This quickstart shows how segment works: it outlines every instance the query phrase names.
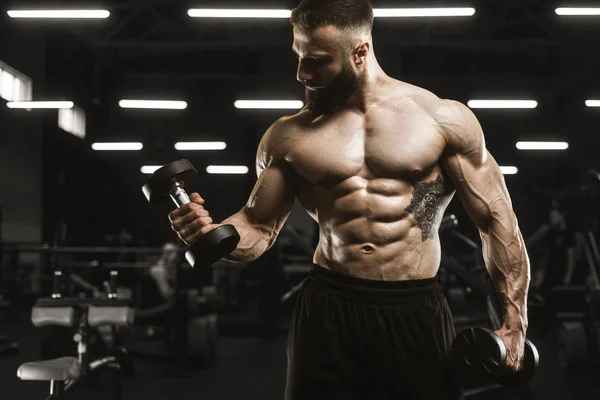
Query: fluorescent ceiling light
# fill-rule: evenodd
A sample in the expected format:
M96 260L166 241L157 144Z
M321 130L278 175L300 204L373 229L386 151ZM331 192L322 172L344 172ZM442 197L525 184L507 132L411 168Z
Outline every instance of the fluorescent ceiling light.
M565 150L569 148L569 144L565 142L518 142L515 147L520 150Z
M305 104L301 101L279 101L257 100L239 100L234 103L236 108L241 109L301 109Z
M227 148L226 143L222 142L179 142L174 145L176 150L185 151L193 151L198 150L202 151L207 150L223 150Z
M44 19L105 19L110 16L110 12L106 10L10 10L6 13L12 18L21 18Z
M576 7L565 7L561 8L556 8L555 11L557 15L566 16L600 16L600 8Z
M289 19L291 16L291 10L283 9L189 9L187 14L191 17L198 18L268 18Z
M506 175L514 175L518 173L518 168L513 166L500 166L500 168L503 174Z
M69 109L74 107L74 103L70 101L41 101L35 102L8 102L7 105L8 108L19 109Z
M445 17L468 16L472 16L476 13L474 8L452 8L449 7L445 8L378 8L374 9L374 17L407 17L409 18L414 17Z
M117 143L96 143L92 144L93 150L100 151L138 151L143 149L143 144L138 142L133 142L129 143L125 142Z
M587 101L585 103L587 107L600 107L600 100L585 100Z
M527 109L536 108L538 104L537 101L531 100L470 100L468 103L468 107L475 109L479 108L498 109L514 109L512 108Z
M141 172L144 174L150 174L148 175L154 174L155 171L163 167L161 166L150 165L146 166L142 166L141 168Z
M175 101L153 100L121 100L119 104L121 108L146 109L177 109L179 110L187 108L187 103L184 101Z
M244 166L208 166L206 169L207 173L212 174L247 174L249 171L248 167Z
M188 16L195 18L264 18L287 19L291 18L291 10L287 9L188 9ZM374 8L374 17L441 17L464 16L471 16L475 14L475 9L470 7L466 8Z

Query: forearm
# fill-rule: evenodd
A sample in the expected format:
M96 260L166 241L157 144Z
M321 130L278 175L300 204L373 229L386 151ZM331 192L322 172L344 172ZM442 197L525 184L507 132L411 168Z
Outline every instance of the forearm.
M271 247L277 236L273 229L265 226L252 223L249 218L244 209L223 221L219 225L229 224L234 226L240 236L240 241L234 251L228 256L223 259L234 263L246 263L251 262L257 259Z
M525 244L513 213L510 212L511 217L504 220L492 220L487 230L481 233L483 255L487 269L494 283L503 311L504 317L503 328L509 330L517 330L525 332L528 326L527 307L527 297L530 280L530 266Z

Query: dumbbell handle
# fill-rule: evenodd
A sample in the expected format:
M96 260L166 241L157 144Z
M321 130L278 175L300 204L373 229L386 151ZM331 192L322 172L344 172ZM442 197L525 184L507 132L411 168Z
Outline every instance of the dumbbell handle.
M178 208L186 204L191 202L189 197L187 193L184 189L183 186L182 188L178 182L175 185L174 189L170 194L171 199L172 199Z

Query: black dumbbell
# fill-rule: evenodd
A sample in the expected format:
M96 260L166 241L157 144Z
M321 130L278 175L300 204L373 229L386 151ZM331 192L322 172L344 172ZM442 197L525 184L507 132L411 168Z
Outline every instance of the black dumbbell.
M143 192L150 204L166 204L170 199L179 207L191 202L185 189L190 186L197 172L191 163L186 158L164 166L156 171L143 187ZM240 237L236 229L231 225L222 225L203 235L186 253L186 258L192 267L207 267L231 253L237 247Z
M495 332L484 328L470 328L459 333L453 342L450 351L450 357L453 368L463 377L472 377L479 378L488 376L501 385L510 386L526 384L533 376L539 364L539 354L537 349L531 341L525 340L524 356L522 368L518 372L514 372L506 366L507 358L507 352L504 342Z

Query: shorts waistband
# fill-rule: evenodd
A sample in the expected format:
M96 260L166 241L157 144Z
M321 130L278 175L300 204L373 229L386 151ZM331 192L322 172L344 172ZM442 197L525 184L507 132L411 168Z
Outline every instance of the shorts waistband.
M314 264L308 278L325 285L341 291L353 294L362 294L367 296L380 297L389 297L399 299L404 298L408 299L421 297L435 293L442 293L437 281L437 277L426 279L394 281L389 281L366 279L341 274L322 267Z

